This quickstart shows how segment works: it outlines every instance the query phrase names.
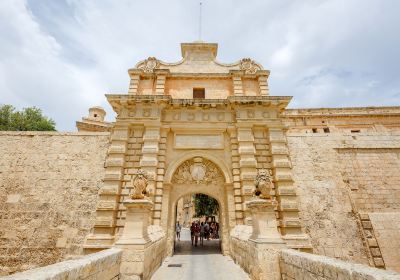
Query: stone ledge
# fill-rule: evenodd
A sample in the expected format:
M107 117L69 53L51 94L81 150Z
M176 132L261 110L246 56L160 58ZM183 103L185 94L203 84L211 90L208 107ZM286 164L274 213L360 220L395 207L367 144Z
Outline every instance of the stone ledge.
M351 263L319 255L305 253L290 249L286 249L281 251L280 259L281 271L284 279L340 279L359 280L363 279L374 280L382 279L393 280L400 280L400 274L392 271L387 271L369 267L365 265Z
M10 279L17 280L24 280L28 279L32 280L71 279L85 279L94 277L94 279L112 279L119 274L119 266L121 262L122 250L120 249L113 248L85 256L79 259L60 262L55 264L30 270L4 277L0 277L1 280L6 280Z

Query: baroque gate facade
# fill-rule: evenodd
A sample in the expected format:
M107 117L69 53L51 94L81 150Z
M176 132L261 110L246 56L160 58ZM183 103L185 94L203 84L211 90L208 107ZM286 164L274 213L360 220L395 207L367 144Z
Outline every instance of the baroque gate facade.
M296 190L293 180L284 126L281 115L292 97L287 96L270 96L268 85L269 72L256 62L247 58L231 64L223 64L216 60L217 44L199 43L181 43L182 59L179 63L166 63L152 57L138 63L135 68L129 70L130 82L128 94L107 94L107 99L118 116L111 132L111 142L105 163L106 172L103 185L100 189L96 220L93 231L87 238L84 249L89 253L113 246L121 236L124 228L126 209L123 204L132 190L132 179L139 170L145 171L148 176L148 187L149 198L153 203L149 224L167 238L161 247L164 255L172 254L174 215L174 208L179 198L190 193L205 193L217 199L221 206L222 250L223 254L231 254L231 233L239 226L250 226L252 222L251 214L246 204L253 196L255 178L260 170L267 170L273 177L272 197L277 203L275 210L277 229L287 247L310 251L308 236L303 231L299 217Z

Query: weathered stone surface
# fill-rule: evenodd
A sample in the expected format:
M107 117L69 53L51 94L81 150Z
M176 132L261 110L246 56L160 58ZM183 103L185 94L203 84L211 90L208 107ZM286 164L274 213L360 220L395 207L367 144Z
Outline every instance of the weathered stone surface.
M304 253L289 249L280 251L280 268L282 276L282 279L318 279L322 280L327 279L354 280L396 280L400 279L400 274L390 271L373 268L363 265L346 262L323 256L313 255L315 254Z
M0 149L2 154L0 161L0 275L6 275L14 272L54 263L61 260L83 254L82 245L86 236L94 225L98 190L101 186L104 173L103 167L108 144L108 133L57 133L35 132L0 132Z
M295 181L299 187L298 192L300 199L300 215L307 231L311 237L314 253L365 264L373 263L373 259L369 257L363 243L363 237L373 237L373 231L378 232L386 219L391 220L393 226L390 230L382 231L391 236L400 234L396 219L388 217L399 216L400 192L398 169L400 165L398 154L400 143L400 135L393 133L371 132L359 136L355 139L351 136L340 132L327 134L289 132L287 137L292 161ZM395 241L389 246L385 246L387 251L386 258L392 259L394 263L386 268L399 270L394 252L400 252L400 245ZM376 227L372 224L366 212L375 217ZM356 190L349 185L357 186ZM392 211L391 215L383 214Z
M63 279L108 280L114 279L114 278L119 276L119 271L121 262L122 250L113 248L85 256L75 260L65 261L39 268L34 269L19 273L14 274L11 276L0 277L0 279L7 280L23 280L27 279L34 280L54 280Z

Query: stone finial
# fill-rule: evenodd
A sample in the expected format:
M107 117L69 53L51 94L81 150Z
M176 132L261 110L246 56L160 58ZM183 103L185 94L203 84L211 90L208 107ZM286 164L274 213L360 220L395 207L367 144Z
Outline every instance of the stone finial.
M254 195L257 196L262 199L268 199L272 198L270 193L274 185L273 184L273 180L272 176L271 171L263 169L259 170L255 180L255 184Z
M131 199L143 199L147 193L148 177L147 172L141 169L137 171L136 175L132 178L131 183L133 188L131 193L130 196Z

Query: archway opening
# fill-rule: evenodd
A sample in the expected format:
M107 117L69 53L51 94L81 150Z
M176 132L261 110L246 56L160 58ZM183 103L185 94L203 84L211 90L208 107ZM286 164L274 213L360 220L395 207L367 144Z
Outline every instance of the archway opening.
M175 229L174 250L174 254L178 255L197 254L221 254L221 245L222 233L221 235L222 224L221 213L222 209L218 200L213 197L203 193L195 193L185 195L179 198L175 206Z

